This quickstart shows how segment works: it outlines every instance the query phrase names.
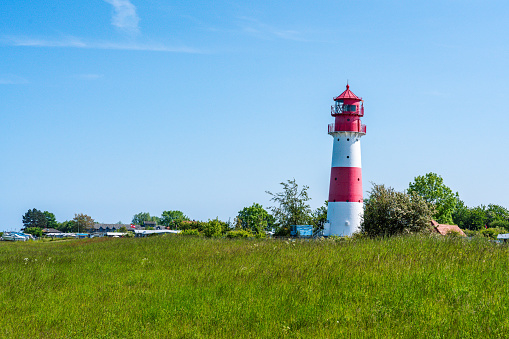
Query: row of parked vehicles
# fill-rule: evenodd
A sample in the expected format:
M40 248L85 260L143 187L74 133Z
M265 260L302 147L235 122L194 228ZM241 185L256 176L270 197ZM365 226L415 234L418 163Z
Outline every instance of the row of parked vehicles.
M35 239L33 235L20 232L17 232L12 231L8 232L4 232L0 240L9 241L22 241L33 240Z

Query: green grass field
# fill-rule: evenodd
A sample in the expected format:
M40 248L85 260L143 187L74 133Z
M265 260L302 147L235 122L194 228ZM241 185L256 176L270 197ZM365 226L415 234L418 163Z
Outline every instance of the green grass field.
M179 236L114 239L103 238L58 242L0 243L0 338L239 338L392 338L396 337L409 338L505 338L509 336L509 247L479 239L469 240L457 238L416 236L374 240L364 239L353 241L289 241L258 239L213 239Z

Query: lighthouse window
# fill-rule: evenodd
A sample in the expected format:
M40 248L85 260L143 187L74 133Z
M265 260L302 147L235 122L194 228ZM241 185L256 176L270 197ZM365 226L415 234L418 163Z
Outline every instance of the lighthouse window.
M355 112L357 107L356 105L343 105L342 110L344 112Z

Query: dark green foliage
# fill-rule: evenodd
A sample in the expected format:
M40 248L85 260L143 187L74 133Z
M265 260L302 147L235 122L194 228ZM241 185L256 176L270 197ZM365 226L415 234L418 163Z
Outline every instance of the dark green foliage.
M324 204L324 206L322 206L313 211L311 215L311 222L313 226L313 231L323 230L324 229L324 225L327 219L328 205L328 201L326 200Z
M444 184L442 177L434 173L428 173L423 176L419 176L415 177L414 182L409 183L409 188L407 192L410 194L415 193L423 197L426 202L430 203L434 206L435 210L433 217L437 222L444 224L452 224L453 222L452 216L459 201L458 193L453 193L451 189Z
M272 196L271 201L275 202L277 206L269 207L275 220L276 231L274 235L282 236L286 236L290 235L290 225L308 225L311 221L311 208L307 202L310 200L307 191L309 187L304 185L300 191L295 179L285 182L280 183L283 187L283 192L277 193L265 192Z
M453 215L453 222L463 229L478 230L486 228L488 221L487 211L485 206L481 205L476 207L470 208L466 207L461 201L457 210Z
M461 229L478 230L485 229L487 226L492 228L499 227L503 227L509 229L509 211L505 208L499 205L491 204L487 206L481 205L476 207L468 208L461 200L453 216L454 221Z
M46 228L50 228L57 229L58 225L58 222L57 222L54 214L50 212L46 211L44 211L43 214L45 215L47 223L46 224Z
M509 212L505 207L498 205L493 204L489 204L486 210L487 221L491 228L496 226L490 226L495 222L508 222L509 224Z
M78 230L78 226L76 222L72 220L68 220L58 224L57 229L65 233L77 232Z
M30 228L25 228L24 233L29 234L31 234L36 237L42 237L42 229L38 227L28 227Z
M176 210L171 210L169 211L163 211L162 215L160 219L160 224L170 228L171 229L175 229L177 228L177 224L181 221L188 221L189 219L183 212Z
M433 213L432 207L420 196L414 193L408 194L401 192L397 192L392 188L387 188L383 185L379 185L373 184L370 194L369 200L365 203L363 220L361 226L361 232L365 233L370 236L389 236L399 234L416 233L429 231L431 227L431 221Z
M503 220L496 220L492 222L488 225L492 228L502 228L506 230L507 231L509 231L509 221Z
M36 227L41 229L46 228L47 222L47 220L45 214L39 210L35 209L29 210L22 216L23 227L26 228L24 229L29 228Z
M236 219L237 223L237 227L242 229L247 230L255 234L260 234L272 228L274 224L274 217L265 210L262 205L253 202L253 205L249 207L246 207L239 211Z

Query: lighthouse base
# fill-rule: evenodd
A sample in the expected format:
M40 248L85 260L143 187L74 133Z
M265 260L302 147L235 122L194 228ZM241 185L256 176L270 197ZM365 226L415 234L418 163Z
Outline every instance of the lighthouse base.
M363 202L328 202L328 211L327 216L328 222L324 226L324 236L350 236L354 233L359 232L363 213Z

